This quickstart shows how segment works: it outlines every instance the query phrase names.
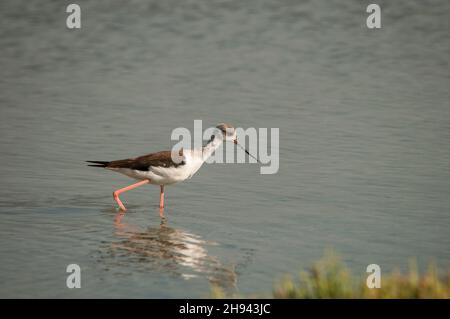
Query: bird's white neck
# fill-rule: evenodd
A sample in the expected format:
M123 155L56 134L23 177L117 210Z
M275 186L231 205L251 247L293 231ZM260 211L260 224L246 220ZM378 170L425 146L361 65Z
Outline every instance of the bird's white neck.
M203 146L201 150L202 158L203 161L206 161L223 142L223 140L224 139L215 137L216 138L212 138L205 146Z

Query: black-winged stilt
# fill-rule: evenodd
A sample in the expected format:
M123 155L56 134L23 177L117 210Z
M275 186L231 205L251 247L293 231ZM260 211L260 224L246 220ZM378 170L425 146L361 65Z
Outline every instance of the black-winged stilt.
M236 132L235 128L227 124L221 123L216 126L217 133L211 136L211 138L205 146L188 150L182 149L176 152L164 151L127 159L112 161L87 161L90 166L104 168L121 173L134 179L139 180L139 182L117 190L113 192L113 197L123 212L126 209L119 197L120 194L146 184L160 185L160 216L164 218L164 186L180 182L192 177L199 169L202 165L224 141L231 141L242 148L250 156L254 157L243 147L237 141Z

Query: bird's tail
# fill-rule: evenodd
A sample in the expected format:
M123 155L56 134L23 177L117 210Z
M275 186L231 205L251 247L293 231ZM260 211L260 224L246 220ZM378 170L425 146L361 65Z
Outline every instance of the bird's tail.
M88 166L95 167L99 167L106 168L109 164L111 162L107 161L85 161L88 163L94 163L92 164L88 164Z

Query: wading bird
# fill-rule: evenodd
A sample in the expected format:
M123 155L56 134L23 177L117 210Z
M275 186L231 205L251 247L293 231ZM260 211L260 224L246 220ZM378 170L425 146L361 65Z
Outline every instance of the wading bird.
M91 166L104 168L121 173L134 179L139 180L139 182L117 190L113 192L113 197L122 211L126 209L119 197L120 194L146 184L160 185L160 216L164 218L164 186L180 182L192 177L199 169L202 165L224 141L230 141L239 146L250 156L257 159L238 143L235 128L227 124L221 123L216 126L216 133L211 138L205 146L188 150L182 149L177 152L165 151L144 155L139 157L113 161L85 161Z

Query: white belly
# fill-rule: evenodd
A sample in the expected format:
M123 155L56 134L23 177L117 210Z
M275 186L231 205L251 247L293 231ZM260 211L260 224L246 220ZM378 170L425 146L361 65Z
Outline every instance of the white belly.
M183 181L186 179L191 178L198 170L202 165L204 161L192 159L190 157L185 159L185 164L175 167L151 167L149 171L134 170L127 168L114 168L110 169L118 172L135 179L140 180L144 180L149 179L151 184L162 185L168 185Z

